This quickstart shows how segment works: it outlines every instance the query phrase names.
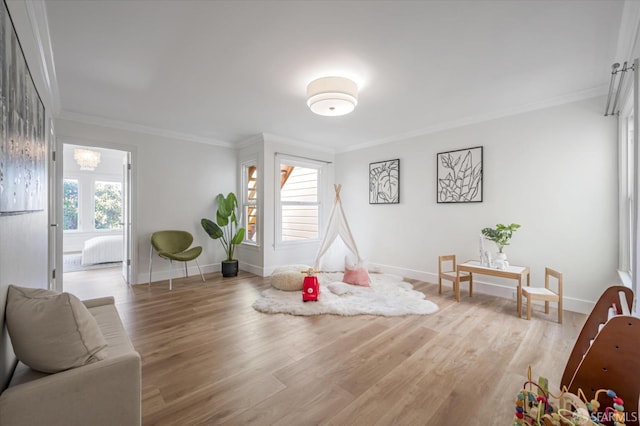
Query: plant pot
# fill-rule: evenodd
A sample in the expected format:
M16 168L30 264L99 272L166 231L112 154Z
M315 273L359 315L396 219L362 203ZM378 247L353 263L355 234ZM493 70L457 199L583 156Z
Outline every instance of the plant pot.
M238 260L225 260L221 262L221 268L222 276L225 277L234 277L238 275L238 271L239 269L238 264Z
M500 252L496 253L496 258L494 262L494 265L497 269L502 270L506 270L508 266L507 257L506 253L503 253Z

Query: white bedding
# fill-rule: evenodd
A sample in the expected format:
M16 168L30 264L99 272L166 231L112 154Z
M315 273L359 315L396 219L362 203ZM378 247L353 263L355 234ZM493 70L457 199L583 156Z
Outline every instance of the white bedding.
M96 264L100 263L117 262L123 260L123 239L122 235L111 235L107 236L103 236L95 237L85 241L81 261L82 265Z

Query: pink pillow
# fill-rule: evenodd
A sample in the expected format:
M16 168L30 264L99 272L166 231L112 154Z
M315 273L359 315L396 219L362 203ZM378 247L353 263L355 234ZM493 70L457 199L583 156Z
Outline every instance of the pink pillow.
M351 268L345 265L344 277L342 281L345 283L362 286L370 287L370 283L369 276L367 270L363 267Z

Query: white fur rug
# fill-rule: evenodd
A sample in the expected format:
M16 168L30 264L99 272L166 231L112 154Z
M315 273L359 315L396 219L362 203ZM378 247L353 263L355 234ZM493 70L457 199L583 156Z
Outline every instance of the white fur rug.
M282 313L305 316L324 314L331 314L348 316L365 314L387 316L399 316L411 314L423 315L438 312L438 306L432 302L425 299L424 294L413 289L412 284L402 281L402 277L386 274L370 274L371 280L371 287L364 287L346 284L339 281L343 278L343 273L323 273L318 275L321 290L318 302L302 302L302 291L282 291L274 288L270 288L262 292L260 296L253 304L253 308L264 313Z

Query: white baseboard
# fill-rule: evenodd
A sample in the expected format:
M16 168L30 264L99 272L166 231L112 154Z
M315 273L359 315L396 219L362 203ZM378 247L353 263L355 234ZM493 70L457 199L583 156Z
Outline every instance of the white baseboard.
M388 273L402 276L408 278L437 284L438 280L438 274L436 273L396 267L388 265L369 263L369 271L376 272ZM474 286L474 292L486 294L516 301L516 286L509 286L476 279L477 275L486 278L487 276L475 274L473 282ZM589 314L595 305L595 301L591 301L566 297L566 295L563 299L564 310L578 313Z
M246 271L258 276L265 277L264 272L264 268L261 266L255 265L240 261L239 265L239 269L245 271Z
M158 267L153 269L153 274L152 278L153 282L167 280L171 277L171 278L175 279L184 277L184 267L182 263L176 262L173 268L173 271L167 269L168 263L165 265L158 265ZM259 276L263 276L264 269L259 266L250 264L243 262L239 262L239 269ZM213 273L221 271L221 265L220 263L200 265L203 274ZM149 280L149 276L148 269L146 269L138 274L136 282L133 284L146 284ZM190 276L194 276L199 274L197 267L194 263L189 262L187 269Z
M167 261L166 264L160 264L152 269L152 280L153 282L179 278L183 278L185 274L184 271L184 266L182 262L176 262L173 267L173 270L168 269L169 265ZM221 270L220 263L215 264L199 265L203 274L218 272ZM145 284L149 282L149 271L147 267L145 270L138 273L134 284ZM197 266L192 262L188 263L187 270L190 277L200 275Z
M378 272L399 275L403 277L431 283L437 283L438 279L437 273L423 271L405 268L401 268L383 264L369 263L369 270L372 272ZM474 292L495 296L516 301L516 287L476 279L474 275ZM581 313L589 314L595 305L594 301L583 300L574 298L564 297L564 310ZM167 280L171 277L174 279L184 277L184 268L181 263L179 268L175 266L173 270L165 269L154 269L152 278L154 282L156 281ZM265 269L261 266L240 262L239 267L240 269L262 277L270 275L271 271L265 276ZM202 273L205 274L221 271L220 263L215 264L201 265ZM147 283L149 279L148 269L138 274L136 283ZM198 275L197 267L193 264L188 266L189 276ZM485 278L487 276L479 275L475 275Z

